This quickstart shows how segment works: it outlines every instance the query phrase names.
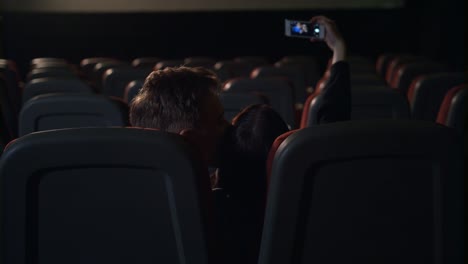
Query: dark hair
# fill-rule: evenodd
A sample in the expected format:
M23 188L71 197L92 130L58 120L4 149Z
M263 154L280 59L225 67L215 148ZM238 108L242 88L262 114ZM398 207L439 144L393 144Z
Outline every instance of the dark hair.
M132 101L130 107L130 122L132 126L161 129L160 130L177 133L184 128L191 128L196 127L200 120L200 107L208 94L211 93L218 94L220 89L220 84L215 74L211 71L200 67L193 68L183 67L165 68L164 70L154 71L147 77L143 86L136 97Z
M219 169L219 187L225 188L228 192L239 191L246 195L253 192L260 196L264 195L266 183L266 162L271 146L276 138L289 130L287 125L278 113L268 105L264 104L255 104L247 107L234 117L232 122L233 126L231 138L233 143L233 151L231 159L222 164Z
M235 130L235 139L238 152L243 154L248 159L256 163L258 162L265 163L271 146L276 138L289 130L287 125L280 115L270 106L265 104L257 104L249 106L244 109L233 119L233 123Z

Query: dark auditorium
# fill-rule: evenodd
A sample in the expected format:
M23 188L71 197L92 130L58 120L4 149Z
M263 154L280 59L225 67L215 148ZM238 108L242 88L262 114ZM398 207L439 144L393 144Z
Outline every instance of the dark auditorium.
M25 0L0 0L0 264L429 264L462 264L466 261L465 198L468 176L468 60L466 0Z

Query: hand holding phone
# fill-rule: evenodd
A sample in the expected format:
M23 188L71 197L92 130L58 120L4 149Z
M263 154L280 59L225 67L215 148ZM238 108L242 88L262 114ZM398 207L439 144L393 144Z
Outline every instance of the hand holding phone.
M307 21L303 21L291 20L285 19L285 35L289 37L310 38L308 39L323 40L325 37L325 28L322 24L318 23L314 23Z

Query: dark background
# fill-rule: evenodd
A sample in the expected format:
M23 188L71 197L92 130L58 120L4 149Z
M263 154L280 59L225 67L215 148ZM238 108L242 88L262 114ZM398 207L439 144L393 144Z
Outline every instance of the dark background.
M154 56L170 59L176 59L191 56L211 56L222 60L244 55L266 55L272 62L285 55L306 54L316 55L323 58L330 54L323 44L312 44L305 39L284 38L284 18L308 20L312 15L325 14L336 21L346 40L351 54L365 56L375 59L382 52L402 52L423 55L447 64L456 70L466 70L466 60L465 43L467 19L464 15L465 5L463 0L429 1L407 1L405 8L391 9L294 10L282 11L237 11L141 13L65 13L3 12L1 21L2 39L0 46L0 54L5 58L14 60L19 64L22 74L26 73L29 61L36 57L63 57L76 64L84 57L107 56L128 60L141 56Z

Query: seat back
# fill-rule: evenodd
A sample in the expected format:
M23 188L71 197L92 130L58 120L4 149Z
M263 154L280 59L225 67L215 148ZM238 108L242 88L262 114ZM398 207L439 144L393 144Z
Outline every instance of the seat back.
M449 90L455 86L460 85L466 82L466 77L465 73L455 73L441 73L425 75L413 81L408 94L408 99L412 116L413 119L420 120L425 120L435 122L437 117L437 115L444 97Z
M103 88L102 93L109 96L114 96L120 98L124 98L126 86L132 81L135 80L145 79L152 71L152 69L148 70L149 69L122 68L114 68L116 69L111 69L106 72L103 77Z
M231 121L233 117L235 117L241 110L250 105L255 104L267 103L264 97L260 96L259 94L251 93L222 93L220 96L220 100L224 108L224 116L226 120Z
M206 168L202 168L196 161L196 156L182 136L147 129L125 128L87 128L58 130L30 134L21 138L8 146L0 161L2 229L1 259L4 264L45 263L188 263L212 263L212 227L208 215L211 211L209 180Z
M223 82L233 78L242 77L249 77L251 72L254 68L249 64L244 62L232 61L220 61L215 64L214 69L217 75L221 82Z
M406 95L410 86L412 81L417 77L424 74L428 74L433 73L440 72L444 71L445 67L437 63L431 62L415 62L413 63L405 64L396 69L396 73L391 81L390 86L395 89L399 90L401 94Z
M184 59L184 65L188 67L203 67L209 69L213 69L216 62L217 61L213 58L207 57L188 57Z
M292 88L287 80L283 78L259 78L255 79L243 78L236 78L225 83L223 89L225 93L234 93L257 92L263 94L268 97L269 104L281 115L285 122L292 127L296 126L295 114L294 113L293 93Z
M96 65L97 64L101 62L113 61L117 61L118 60L114 58L104 57L93 57L89 58L85 58L81 60L80 64L80 68L83 73L87 78L91 80L94 79L94 69Z
M162 59L157 57L142 57L138 58L135 58L131 63L133 67L137 68L141 68L148 69L148 68L153 69L158 62L161 61L162 61Z
M35 58L30 61L30 66L33 68L37 65L45 63L53 63L65 65L67 64L67 62L66 60L62 58L44 57L38 57L40 58Z
M267 66L257 67L252 71L251 76L252 79L258 78L281 77L286 78L289 80L293 88L294 94L294 102L303 104L306 99L306 93L305 74L304 69L302 69L300 65L283 65L279 67L269 65Z
M272 165L259 264L287 263L381 263L385 264L402 263L463 263L463 169L460 139L452 129L428 122L405 120L375 120L371 121L351 121L328 124L300 130L286 138L275 153Z
M239 56L233 59L235 60L233 61L245 63L249 64L252 68L260 67L261 66L268 65L269 63L267 58L262 56Z
M25 86L22 99L23 104L35 96L50 93L84 93L89 94L93 93L92 88L82 81L78 79L67 79L45 78L41 78L39 79L35 79L27 83Z
M282 68L283 67L288 68L292 67L292 69L303 72L304 76L305 85L310 87L314 87L320 78L320 74L322 71L318 59L314 56L305 56L297 55L295 56L284 56L282 59L275 63L275 66Z
M39 69L34 69L29 72L27 76L27 81L30 81L35 79L44 78L74 78L78 79L79 78L77 74L72 71L72 70L64 68L49 68L51 69L45 68L37 68Z
M390 62L385 75L385 81L389 84L390 84L399 66L410 63L419 62L430 62L427 58L409 54L411 55L399 55L393 58Z
M142 87L143 87L145 80L134 80L129 83L125 89L125 93L124 100L127 104L130 104L134 98L139 92Z
M373 119L377 118L382 119L409 119L410 117L409 106L406 98L397 92L385 86L370 86L363 85L354 87L351 91L351 120L358 120ZM307 127L318 124L319 106L323 97L315 93L308 98L301 120L301 127Z
M437 123L445 125L451 127L453 127L461 133L466 133L467 129L468 121L467 111L468 97L468 84L464 84L455 87L449 90L446 94L439 110L437 118Z
M155 65L154 70L162 70L168 67L176 67L183 66L184 64L184 60L164 60L159 62Z
M397 56L397 54L393 53L386 53L379 55L376 62L376 71L379 76L383 78L385 78L386 73L391 60Z
M129 125L128 116L128 106L122 101L99 95L75 94L45 94L33 98L24 105L20 113L19 120L19 136L23 136L32 132L65 128L92 127L102 127L117 126L124 127Z

